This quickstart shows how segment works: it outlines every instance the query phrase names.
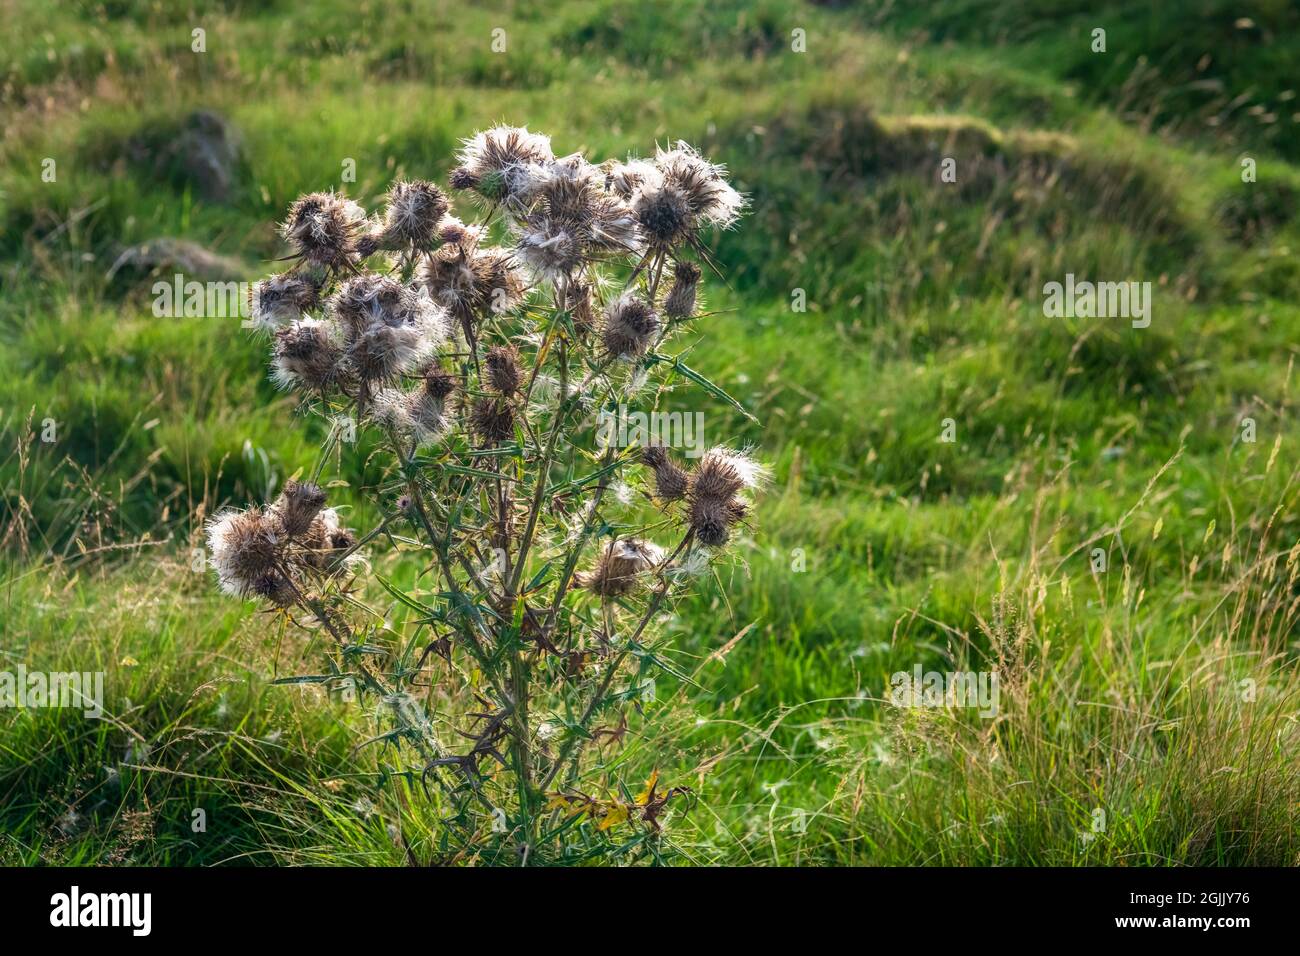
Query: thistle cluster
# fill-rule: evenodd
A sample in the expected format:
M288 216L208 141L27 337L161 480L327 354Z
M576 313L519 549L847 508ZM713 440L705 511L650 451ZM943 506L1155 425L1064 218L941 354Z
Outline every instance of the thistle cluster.
M586 746L606 720L627 722L629 663L659 659L658 616L745 524L767 472L746 453L717 447L687 470L664 448L603 448L594 437L595 412L636 395L658 396L682 368L670 351L680 331L697 327L703 272L717 271L706 233L735 224L746 201L727 181L726 171L681 141L646 158L595 165L578 153L556 158L549 137L522 128L496 127L464 140L447 181L478 221L458 219L449 195L432 182L406 178L393 184L373 215L345 196L319 191L294 201L280 229L292 266L255 284L250 293L253 324L269 338L271 379L330 420L349 416L363 428L367 460L386 462L383 481L361 490L382 520L360 540L342 527L317 484L291 482L272 504L219 514L208 526L209 542L222 587L233 596L257 599L334 638L336 674L355 667L355 647L387 647L390 613L359 614L354 579L362 543L402 540L424 554L422 596L397 603L426 609L412 633L430 641L417 669L387 658L369 659L359 682L392 704L396 732L423 757L422 777L439 782L454 845L479 848L492 840L483 811L507 807L512 837L537 854L563 854L564 839L546 837L541 818L562 808L610 807L615 782L589 760ZM441 683L468 706L434 718L425 705L413 706L404 686L416 679ZM651 813L602 812L603 821L640 819L658 832L664 804ZM313 475L348 453L333 436Z
M290 481L277 499L267 507L219 513L208 525L208 543L222 591L237 597L262 599L274 606L285 607L298 603L312 575L323 575L356 563L349 553L357 539L341 525L337 511L325 507L326 495L315 484Z

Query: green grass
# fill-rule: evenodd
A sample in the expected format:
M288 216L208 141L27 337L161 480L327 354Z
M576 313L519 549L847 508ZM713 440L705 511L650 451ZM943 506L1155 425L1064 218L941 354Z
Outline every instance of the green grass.
M377 731L368 709L270 684L274 676L311 671L312 648L222 597L189 564L202 518L225 502L247 503L315 460L319 435L267 381L261 352L231 320L153 318L147 277L105 277L122 246L163 235L185 236L249 262L252 279L281 253L270 225L299 192L338 185L343 158L357 160L351 193L367 205L399 174L444 177L458 136L498 120L525 123L601 160L680 136L729 165L753 212L715 246L730 286L712 282L691 363L744 402L761 424L706 405L708 440L757 443L777 477L737 562L690 600L672 625L681 665L701 686L667 686L634 725L618 771L633 788L655 767L699 796L667 829L674 862L934 864L1294 864L1299 861L1296 705L1297 506L1293 365L1300 326L1296 131L1284 84L1296 61L1290 8L1151 13L1146 5L1021 4L1005 15L976 0L918 5L686 2L670 21L660 8L576 0L551 8L374 3L194 4L194 18L148 3L16 4L0 46L8 126L0 169L0 534L4 549L1 667L105 669L109 722L56 711L0 711L0 861L37 863L396 863L433 857L436 803L400 773L405 757L356 743ZM230 202L211 203L154 153L197 107L221 110L241 129L245 155ZM998 668L1005 678L999 719L883 706L890 673L920 664L939 670ZM1041 286L1066 274L1154 283L1153 323L1043 317ZM336 460L335 478L359 489L379 476L364 447ZM1216 24L1253 17L1197 72ZM1108 59L1086 51L1092 20L1108 28ZM1240 181L1241 156L1258 159L1258 182ZM1204 122L1245 91L1251 95L1215 126ZM191 28L207 30L207 54L190 53ZM793 28L807 30L808 53L789 52ZM375 558L385 574L407 574L401 558ZM508 54L490 52L495 27L507 30ZM957 183L939 181L945 157L957 160ZM1109 571L1091 572L1092 549L1106 550ZM40 180L43 158L57 160L57 182ZM45 418L56 420L56 442L38 440ZM956 423L956 442L938 441L945 418ZM1160 69L1132 79L1139 55ZM744 630L723 660L707 658Z

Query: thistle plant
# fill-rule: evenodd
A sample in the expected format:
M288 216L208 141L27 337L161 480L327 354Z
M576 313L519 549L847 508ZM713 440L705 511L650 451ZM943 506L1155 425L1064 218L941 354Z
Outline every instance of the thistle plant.
M433 183L410 180L393 184L376 216L339 194L318 192L296 200L280 228L294 265L252 287L253 323L270 341L272 379L300 396L304 409L334 422L350 418L380 451L385 478L371 489L379 523L363 534L346 528L321 489L324 466L340 452L340 430L332 428L310 480L290 480L275 501L217 515L208 524L208 539L221 587L234 596L262 601L271 615L326 639L327 673L298 678L351 689L381 704L388 726L382 735L439 806L439 860L589 860L631 840L654 846L667 816L692 799L683 783L653 777L634 795L591 742L622 734L645 680L666 664L662 619L746 524L767 471L743 451L714 447L692 464L661 444L621 449L596 427L598 412L635 399L650 409L671 386L695 383L716 399L732 400L672 352L701 320L699 285L706 269L716 273L705 232L734 225L746 204L720 168L683 142L643 159L594 165L578 153L556 159L547 136L499 126L466 139L448 181L480 215L477 223L455 218L449 196ZM415 585L401 588L370 570L385 545L419 557ZM375 593L406 614L400 634L365 600Z

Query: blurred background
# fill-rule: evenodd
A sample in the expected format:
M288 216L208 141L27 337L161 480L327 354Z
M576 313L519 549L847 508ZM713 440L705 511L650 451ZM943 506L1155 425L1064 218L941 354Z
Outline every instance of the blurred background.
M219 598L195 558L203 519L224 504L261 500L315 457L323 432L275 388L237 316L156 317L153 284L173 277L252 282L284 254L274 226L300 192L337 188L371 208L400 175L445 181L459 139L498 121L531 127L599 163L683 138L726 166L753 208L713 249L728 281L711 281L691 363L745 404L756 424L716 403L704 409L707 441L755 444L777 475L738 561L691 599L671 627L691 669L723 647L693 686L661 692L688 728L657 754L662 773L695 787L701 805L671 827L681 863L1296 863L1300 791L1295 776L1295 422L1300 164L1300 10L1293 2L732 2L236 2L0 0L0 438L0 665L107 671L108 721L57 711L0 711L0 861L28 863L403 863L388 826L428 835L414 791L392 777L391 754L353 752L355 713L268 680L304 668L309 648L270 641L255 608ZM914 668L1001 668L1008 705L998 722L895 712L879 703L891 673ZM1152 322L1044 316L1043 285L1078 278L1152 283ZM364 446L339 460L332 497L377 480Z

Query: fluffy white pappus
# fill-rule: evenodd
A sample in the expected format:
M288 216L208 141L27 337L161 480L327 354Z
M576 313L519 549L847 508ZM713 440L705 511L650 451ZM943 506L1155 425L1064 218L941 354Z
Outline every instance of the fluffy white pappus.
M711 563L711 553L709 549L697 544L689 550L687 554L665 571L666 576L674 581L685 580L701 576L708 571Z
M319 513L318 517L323 527L326 540L330 540L340 533L346 533L337 510L333 508L325 508ZM350 555L342 561L341 566L348 571L357 572L370 569L368 558L359 551Z
M653 162L642 159L630 159L625 163L617 163L606 173L606 186L613 193L626 200L630 199L635 191L643 185L650 189L661 188L663 181L663 174Z
M569 230L554 222L543 220L536 224L524 226L521 230L517 241L516 252L519 261L535 278L553 281L572 275L585 261L580 240Z
M749 201L727 182L725 165L712 163L686 142L679 140L670 150L656 149L655 163L666 181L678 185L690 199L693 211L700 222L721 228L727 228L736 222Z
M515 222L534 202L546 183L549 175L549 167L534 163L520 163L508 166L501 171L504 192L502 209Z
M750 456L748 448L740 451L733 450L722 446L715 446L707 451L701 460L701 464L708 461L719 462L733 469L738 477L746 488L757 489L771 480L770 469L756 461Z
M434 357L450 333L450 321L447 312L434 302L424 288L417 294L411 293L400 312L375 312L348 350L350 367L363 379L369 381L382 381L413 372Z
M597 208L597 215L590 225L591 238L596 244L631 254L642 255L646 248L646 241L636 214L628 203L618 198L606 196Z
M277 387L284 390L291 390L302 387L315 388L331 378L341 356L338 327L331 321L309 316L305 316L282 329L273 347L270 378Z
M396 388L382 388L373 395L369 411L370 418L377 424L389 431L401 436L408 436L414 432L414 424L410 412L407 394Z
M278 543L273 524L267 521L259 509L254 508L246 510L226 509L213 516L205 526L209 552L223 592L234 597L244 598L252 594L256 577L274 566Z
M250 318L254 328L265 331L274 331L293 321L302 317L304 310L314 302L314 289L304 280L294 275L273 275L254 284L249 291Z
M464 141L458 157L459 164L479 176L501 171L510 166L528 163L542 165L553 161L554 157L549 136L531 132L525 127L498 126L478 132Z
M667 553L661 546L644 539L623 538L612 543L609 547L611 557L632 562L637 566L638 570L648 570L656 567L663 563Z

